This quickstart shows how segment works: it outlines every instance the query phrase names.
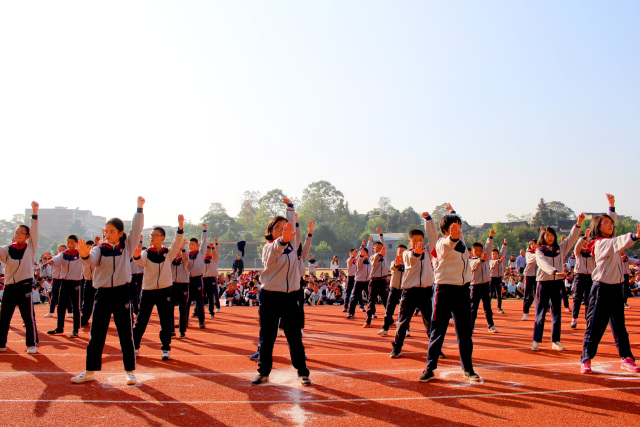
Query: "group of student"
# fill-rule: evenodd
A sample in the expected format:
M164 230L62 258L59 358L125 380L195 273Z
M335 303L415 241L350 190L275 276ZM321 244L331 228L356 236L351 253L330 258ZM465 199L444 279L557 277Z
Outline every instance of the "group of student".
M203 223L201 242L192 237L186 252L182 214L178 218L178 231L170 249L164 246L165 230L160 227L152 228L149 247L144 249L139 244L144 222L143 207L145 200L139 197L129 236L124 233L124 222L116 217L106 222L103 242L69 238L66 249L50 261L61 273L57 328L49 333L62 334L66 301L79 302L74 308L73 337L81 323L79 307L80 278L90 278L89 289L85 289L85 298L93 298L93 308L85 371L70 380L75 384L94 380L94 372L101 369L102 353L110 320L113 314L122 352L127 384L135 384L136 357L153 307L157 307L161 326L162 358L168 360L173 329L173 303L178 302L180 338L185 336L191 300L195 300L200 328L204 328L204 296L209 294L209 315L213 317L218 293L217 278L218 244L207 245L207 228ZM426 368L418 380L424 383L434 378L449 322L453 318L464 378L476 382L482 380L472 367L473 333L479 302L483 302L489 331L495 333L490 304L491 287L497 287L507 243L506 239L500 250L493 248L493 231L485 244L475 243L468 249L462 231L462 221L448 203L447 214L439 222L440 238L434 219L424 212L425 231L417 228L409 231L410 248L399 246L389 267L382 231L378 228L379 241L363 241L360 249L351 251L347 264L347 282L345 308L352 319L365 291L369 294L364 327L369 328L376 313L376 301L380 298L385 308L384 324L378 334L385 337L392 326L396 305L400 311L390 357L399 358L413 316L418 310L429 337ZM535 299L536 311L532 350L540 350L547 310L552 312L552 349L564 350L560 343L561 289L565 275L563 262L575 244L577 287L589 299L586 315L587 324L581 361L583 374L592 372L590 365L606 327L610 322L624 370L640 372L631 351L624 318L623 287L625 269L624 250L634 244L640 232L615 237L615 198L609 194L609 213L595 217L587 233L580 238L580 227L584 219L582 213L566 240L560 242L553 227L542 227L538 241L532 241L526 254L524 319ZM302 338L304 323L304 275L313 233L313 221L304 242L291 199L283 198L287 214L272 218L267 226L262 254L263 270L260 276L259 315L258 374L251 382L256 385L268 382L273 362L273 348L279 329L287 337L292 363L303 386L311 385ZM38 337L31 294L38 237L38 204L33 202L32 224L17 226L12 245L0 246L0 262L5 263L5 290L0 309L0 351L5 351L9 324L17 306L25 324L27 353L37 353ZM142 274L139 310L134 326L132 290L133 274ZM134 273L133 262L144 268L143 273ZM385 280L389 270L391 274L390 287Z

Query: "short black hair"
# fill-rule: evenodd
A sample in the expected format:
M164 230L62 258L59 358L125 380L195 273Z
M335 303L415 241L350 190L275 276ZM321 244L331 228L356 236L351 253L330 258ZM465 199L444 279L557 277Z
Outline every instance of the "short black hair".
M78 237L76 235L72 234L68 236L67 240L72 240L76 242L77 244L78 240Z
M472 248L480 247L478 248L483 249L484 249L484 248L483 244L479 242L476 242L472 244Z
M499 253L499 250L494 248L492 251L492 252Z
M449 229L452 224L462 224L461 218L457 215L455 215L449 214L451 215L446 215L441 219L440 224L440 229L443 234L445 234Z
M86 245L94 245L94 241L92 240L87 240L86 243Z
M155 227L154 226L153 231L158 231L164 237L166 237L166 233L164 229L165 228L159 227Z
M417 228L414 228L410 230L408 234L409 238L411 238L415 236L420 236L424 237L424 233L421 229Z
M399 244L398 246L397 244L397 248L401 248L406 250L407 248L407 246L403 244Z
M194 237L190 239L190 242L196 242L194 243L198 244L198 239Z

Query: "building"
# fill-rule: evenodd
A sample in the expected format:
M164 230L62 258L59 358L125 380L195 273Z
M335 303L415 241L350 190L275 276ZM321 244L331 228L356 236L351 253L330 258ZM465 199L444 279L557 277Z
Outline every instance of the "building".
M396 247L399 241L404 241L405 243L408 239L408 235L405 233L386 233L383 235L388 253L395 253ZM370 236L374 242L379 240L379 234L370 234Z
M76 234L81 238L92 238L96 236L102 236L102 229L106 221L106 217L94 216L90 210L72 209L58 206L52 209L40 208L38 212L39 217L39 227L40 233L44 234L59 242L64 242L69 234ZM30 218L32 214L32 209L25 209L25 218Z

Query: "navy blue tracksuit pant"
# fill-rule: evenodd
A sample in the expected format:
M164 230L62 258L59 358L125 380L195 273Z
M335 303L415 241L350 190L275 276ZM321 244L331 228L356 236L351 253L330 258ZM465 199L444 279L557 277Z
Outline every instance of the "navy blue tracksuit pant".
M137 315L139 311L139 304L143 277L143 273L132 274L132 279L129 285L130 297L132 304L133 313Z
M530 309L536 298L537 290L537 285L536 276L525 276L525 288L523 304L523 314L529 314Z
M363 305L363 291L367 290L369 282L367 281L359 281L355 283L350 300L349 310L349 314L353 316L355 313L356 305Z
M260 323L259 342L259 353L258 372L264 376L269 376L272 369L273 359L273 350L280 322L283 328L289 347L293 367L297 370L299 376L309 376L309 371L306 365L304 348L301 333L301 323L299 307L299 291L294 291L289 293L269 291L263 289L260 293L259 318Z
M479 309L480 301L482 301L484 311L487 322L487 328L494 326L493 313L491 306L491 302L490 283L483 283L471 286L471 327L472 331L474 329Z
M216 300L215 295L217 295L217 282L215 277L203 277L203 305L208 305L208 311L211 316L215 316L215 312L214 307Z
M619 354L621 358L625 358L629 357L635 360L632 354L628 335L625 324L624 307L623 284L610 284L594 282L592 288L589 300L586 329L583 344L583 349L581 362L595 357L599 343L606 329L607 323L610 325Z
M355 283L355 276L348 276L347 279L347 286L345 291L344 300L344 310L348 310L349 308L350 301Z
M59 333L64 331L65 312L70 301L73 312L73 331L78 332L81 320L80 316L81 294L80 296L81 281L67 280L62 280L59 293L59 299L57 313L57 327L56 329Z
M29 279L13 284L5 285L3 296L0 306L0 348L6 347L7 338L11 319L17 306L25 325L26 337L26 347L36 346L38 342L38 336L31 293L33 280Z
M453 318L459 349L462 368L465 372L473 372L472 358L473 346L472 340L470 287L469 282L463 286L440 284L435 287L430 339L427 358L427 370L436 370L438 361L450 319Z
M167 351L171 351L171 334L173 330L173 305L171 295L171 287L166 288L147 290L143 290L141 294L139 313L133 331L135 348L139 350L141 339L145 331L154 306L156 306L158 313L161 327L159 335L162 345L160 350Z
M90 339L87 349L86 371L101 371L102 355L111 318L113 316L119 338L123 359L125 371L134 371L136 366L135 361L132 316L132 305L130 299L129 284L118 286L98 289L96 293Z
M372 316L376 313L376 309L375 305L379 295L385 308L386 307L389 293L388 286L385 278L374 278L370 281L368 290L369 294L369 300L367 309L366 324L371 324Z
M533 340L539 343L542 342L545 320L548 309L551 309L552 319L552 342L556 342L560 341L561 335L561 321L562 287L564 287L564 280L553 280L551 281L542 281L538 283L536 307L536 316L534 330Z
M411 320L415 312L418 307L426 330L429 334L431 327L433 286L427 287L415 287L402 290L400 302L398 324L393 345L396 350L401 350L405 339L407 330L409 330Z
M96 290L93 286L93 280L85 280L84 287L84 296L82 304L81 313L81 326L89 326L89 320L92 315Z
M589 302L589 298L593 282L590 274L576 274L574 278L573 308L572 315L573 319L577 319L579 315L580 310L583 300L587 303ZM588 304L585 310L585 320L587 317L588 309Z
M179 314L179 332L184 333L186 332L188 322L189 310L190 299L189 298L189 283L182 283L174 282L172 288L172 301L174 306L178 304ZM175 324L175 314L173 323Z
M388 331L390 327L394 322L394 319L393 319L396 307L399 303L401 298L402 293L402 289L398 288L391 288L388 296L385 311L385 313L382 330Z
M195 301L196 308L200 326L201 325L204 325L204 308L203 289L203 285L202 276L194 276L189 278L189 303L186 310L190 310L191 301ZM187 316L188 318L188 311Z
M491 293L496 295L497 302L497 306L498 310L502 310L502 278L500 277L492 277L490 281L490 285Z

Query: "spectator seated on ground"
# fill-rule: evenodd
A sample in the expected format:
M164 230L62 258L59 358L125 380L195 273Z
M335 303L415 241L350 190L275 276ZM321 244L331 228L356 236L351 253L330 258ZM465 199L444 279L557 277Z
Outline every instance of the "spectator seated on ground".
M520 299L520 298L524 297L524 285L522 276L519 276L518 281L516 285L516 298Z
M319 288L318 285L313 285L313 290L310 295L309 298L310 305L322 305L322 298L319 292Z
M225 291L224 294L226 301L226 306L240 305L242 301L240 293L237 289L237 282L229 282Z
M259 301L258 302L259 291L258 287L251 281L245 295L245 300L248 306L251 306L258 305Z

